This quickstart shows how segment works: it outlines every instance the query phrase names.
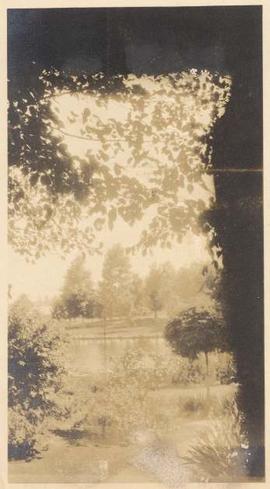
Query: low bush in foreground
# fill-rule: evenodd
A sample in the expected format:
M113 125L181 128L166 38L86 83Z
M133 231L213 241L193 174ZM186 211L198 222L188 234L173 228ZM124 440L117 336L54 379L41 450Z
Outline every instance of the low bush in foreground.
M234 402L230 407L226 410L226 414L218 418L211 421L206 431L200 434L195 444L190 448L185 460L189 467L192 474L192 479L202 482L213 482L236 481L246 477L246 468L248 453L248 446L246 437L241 429L242 421L241 416Z
M234 403L234 389L230 393L223 397L219 395L209 393L208 395L201 392L197 394L195 392L191 394L185 395L180 396L178 400L178 412L180 416L184 416L213 417L217 417L225 415L231 410Z

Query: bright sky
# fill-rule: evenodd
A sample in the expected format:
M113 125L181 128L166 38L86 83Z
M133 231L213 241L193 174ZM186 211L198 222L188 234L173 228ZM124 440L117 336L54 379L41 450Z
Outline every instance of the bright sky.
M56 296L63 283L65 273L71 262L76 255L76 252L67 256L65 261L55 254L49 254L45 257L40 259L34 264L27 263L24 258L10 250L9 257L9 282L12 286L12 297L14 298L23 293L27 294L32 300L36 300L46 296L51 297ZM135 256L131 256L131 263L135 272L143 276L147 273L152 263L156 263L160 264L169 261L177 268L184 266L186 267L195 262L207 262L210 258L206 247L206 243L203 237L190 234L186 236L181 245L176 245L171 249L162 249L158 247L153 248L151 254L145 256L139 255ZM106 242L107 249L119 241L119 233L121 233L121 243L130 242L130 229L125 223L117 224L112 232L107 234L109 239ZM96 255L87 257L87 265L91 273L94 280L98 281L101 276L102 267L104 256Z
M34 300L47 296L52 297L58 293L63 283L64 275L71 262L78 253L69 254L64 261L56 254L50 253L45 257L38 260L36 264L27 263L23 257L10 250L9 259L9 282L12 286L12 297L16 298L20 294L24 293ZM58 116L63 123L63 129L67 134L80 135L82 115L86 106L91 109L92 124L96 113L104 122L111 117L118 118L119 122L125 121L129 110L128 104L122 102L118 104L113 100L108 100L106 108L97 106L93 96L82 95L76 98L71 95L56 96L54 108L57 106ZM131 256L131 261L134 271L141 275L145 275L153 262L159 264L169 261L177 268L190 265L195 262L206 262L210 260L209 253L206 246L206 240L204 236L196 236L188 233L181 244L175 244L172 249L162 249L156 246L152 249L151 254ZM99 233L98 237L104 244L104 253L114 244L119 242L124 246L135 244L139 237L141 230L147 227L149 216L145 215L144 219L132 227L125 223L121 218L117 218L113 231L106 229ZM92 153L99 150L98 145L95 149L95 142L90 142L70 136L62 136L71 155L83 157L90 149ZM104 255L92 255L87 258L87 264L92 275L93 280L98 281L101 276L102 266ZM208 200L209 196L213 194L213 182L210 177L206 177L209 193L201 188L196 188L196 196ZM151 175L151 166L140 168L136 167L136 178L146 181ZM128 161L128 148L124 147L119 158L123 165ZM180 202L187 196L185 188L179 194ZM127 168L128 172L134 172L134 168ZM158 151L157 147L153 147L153 152ZM206 118L205 126L210 122Z

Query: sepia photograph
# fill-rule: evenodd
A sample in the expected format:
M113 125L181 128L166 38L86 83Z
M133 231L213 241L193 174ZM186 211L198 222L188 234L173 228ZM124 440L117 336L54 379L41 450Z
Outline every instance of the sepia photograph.
M155 482L166 488L177 489L189 483L256 483L265 481L265 415L263 201L262 6L258 5L206 6L47 8L11 8L7 10L8 104L8 480L10 484L70 484L125 483L140 486Z

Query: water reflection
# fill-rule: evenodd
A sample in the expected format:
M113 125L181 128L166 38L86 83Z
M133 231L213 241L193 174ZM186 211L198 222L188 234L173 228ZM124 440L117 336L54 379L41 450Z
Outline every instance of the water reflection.
M103 371L111 360L115 360L120 357L129 350L133 351L137 349L145 351L146 354L171 354L168 345L162 336L144 336L140 337L105 337L86 338L76 337L71 340L69 357L70 365L70 369L78 373L86 373Z

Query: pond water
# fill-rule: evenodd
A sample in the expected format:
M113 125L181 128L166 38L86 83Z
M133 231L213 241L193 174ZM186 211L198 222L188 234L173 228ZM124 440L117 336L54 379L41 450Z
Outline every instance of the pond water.
M69 369L75 373L86 374L92 372L97 372L106 369L111 360L114 360L120 357L129 350L133 352L137 349L142 349L147 353L154 353L158 354L171 355L171 352L165 340L162 336L153 336L145 337L121 337L117 338L113 337L108 337L104 339L104 337L88 338L73 337L70 343L69 354Z

